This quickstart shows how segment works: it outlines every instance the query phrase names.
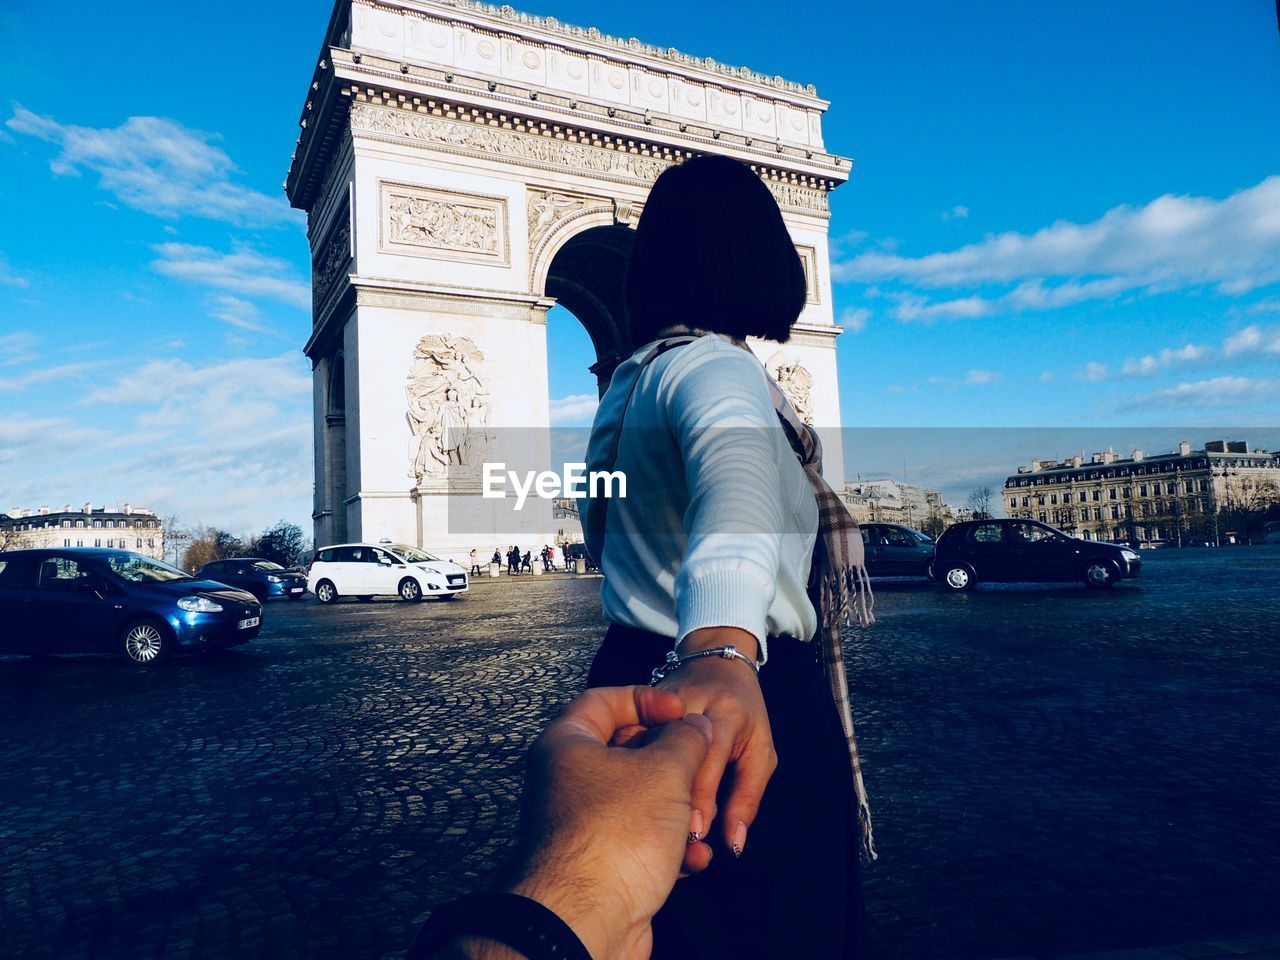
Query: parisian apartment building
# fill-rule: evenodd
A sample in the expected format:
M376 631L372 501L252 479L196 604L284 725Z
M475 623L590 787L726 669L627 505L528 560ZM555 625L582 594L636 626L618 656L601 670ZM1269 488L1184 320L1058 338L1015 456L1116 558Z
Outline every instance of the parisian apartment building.
M1086 462L1082 454L1062 460L1034 459L1005 480L1003 494L1007 516L1041 520L1084 539L1120 541L1181 542L1188 538L1217 539L1232 532L1221 527L1242 511L1257 512L1280 499L1280 453L1251 448L1245 440L1214 440L1195 450L1184 440L1175 451L1150 456L1136 448L1129 457L1118 457L1112 448L1096 453Z
M857 523L887 523L900 524L934 534L958 519L964 519L965 511L956 511L944 502L940 492L922 486L891 478L863 479L860 475L856 481L844 484L842 498Z
M98 507L86 502L80 509L73 510L69 504L56 511L44 506L33 509L13 508L6 514L0 513L0 544L8 549L74 547L95 547L125 549L157 559L163 559L164 533L163 521L151 510L128 504Z

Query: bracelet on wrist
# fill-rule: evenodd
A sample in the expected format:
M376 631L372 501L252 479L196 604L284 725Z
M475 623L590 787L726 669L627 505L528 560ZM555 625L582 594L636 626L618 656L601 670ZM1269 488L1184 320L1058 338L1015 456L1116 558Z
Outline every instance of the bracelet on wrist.
M760 666L751 658L741 652L731 643L720 647L705 649L682 657L673 650L667 653L664 663L653 669L651 676L650 685L655 686L667 676L679 669L683 664L696 659L717 656L727 660L740 660L748 665L758 678Z
M419 932L407 955L407 960L427 960L456 938L473 937L497 941L515 950L530 960L592 960L588 951L568 924L546 906L519 894L494 892L475 892L463 896L438 908Z

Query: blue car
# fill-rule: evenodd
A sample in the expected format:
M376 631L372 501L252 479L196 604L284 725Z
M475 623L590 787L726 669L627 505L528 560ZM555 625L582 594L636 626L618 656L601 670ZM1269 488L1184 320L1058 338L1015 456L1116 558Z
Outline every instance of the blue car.
M303 599L307 591L307 575L300 570L286 568L274 562L259 558L229 558L208 563L201 567L197 574L200 579L212 580L247 591L263 602L272 597L288 597L295 600Z
M62 653L116 653L139 665L154 664L181 650L191 651L240 645L259 635L263 606L249 593L219 583L195 578L174 567L136 553L97 548L27 549L0 553L0 653L43 655Z

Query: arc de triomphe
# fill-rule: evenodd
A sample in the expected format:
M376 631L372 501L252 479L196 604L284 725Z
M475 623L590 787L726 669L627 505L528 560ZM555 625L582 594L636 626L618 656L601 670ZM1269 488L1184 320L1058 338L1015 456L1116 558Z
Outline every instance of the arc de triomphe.
M534 437L549 429L546 311L559 301L583 323L597 352L593 369L603 390L615 365L629 353L621 304L623 275L632 231L652 182L666 166L705 152L730 155L751 164L776 196L806 268L809 300L791 343L753 345L802 410L823 432L828 475L838 490L842 480L834 322L828 256L828 193L848 178L849 163L824 150L820 120L827 105L812 89L789 81L471 0L338 0L307 96L298 142L285 185L291 204L306 211L313 266L313 330L305 348L314 370L315 482L313 519L317 544L386 537L455 555L512 542L537 546L551 535L548 526L493 531L492 538L449 529L447 476L496 430L524 427Z

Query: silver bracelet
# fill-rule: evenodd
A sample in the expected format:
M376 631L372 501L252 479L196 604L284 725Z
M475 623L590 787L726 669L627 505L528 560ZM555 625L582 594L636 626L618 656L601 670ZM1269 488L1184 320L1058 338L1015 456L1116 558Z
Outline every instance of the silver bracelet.
M747 663L758 677L759 673L759 666L753 659L738 651L734 645L728 644L722 647L706 649L681 657L673 650L667 653L664 663L653 670L651 675L650 686L655 686L668 675L678 669L687 661L712 656L718 656L724 659L737 659Z

